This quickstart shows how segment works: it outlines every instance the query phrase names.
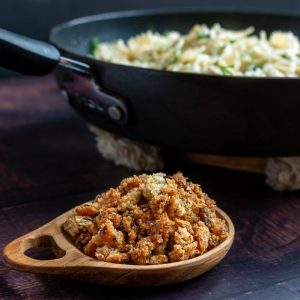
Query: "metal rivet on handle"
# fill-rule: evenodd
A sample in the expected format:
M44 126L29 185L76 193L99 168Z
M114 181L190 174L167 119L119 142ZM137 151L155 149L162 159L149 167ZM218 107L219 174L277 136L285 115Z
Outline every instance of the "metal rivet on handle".
M66 90L62 89L61 91L61 95L65 98L64 99L68 101L69 100L69 96Z
M116 120L116 121L121 120L122 116L122 112L120 108L116 106L110 106L108 109L108 113L111 119Z

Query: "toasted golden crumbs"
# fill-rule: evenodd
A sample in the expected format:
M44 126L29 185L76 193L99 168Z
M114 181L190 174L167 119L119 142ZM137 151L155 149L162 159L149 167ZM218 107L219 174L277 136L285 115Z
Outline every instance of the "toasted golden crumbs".
M143 265L160 264L185 260L198 256L219 245L228 235L228 229L224 220L217 217L215 201L211 199L204 193L199 185L188 181L180 172L168 177L165 173L156 173L152 175L143 174L124 179L117 188L112 188L98 196L92 203L77 206L64 224L64 230L69 234L75 245L86 254L99 260L114 263L122 263Z

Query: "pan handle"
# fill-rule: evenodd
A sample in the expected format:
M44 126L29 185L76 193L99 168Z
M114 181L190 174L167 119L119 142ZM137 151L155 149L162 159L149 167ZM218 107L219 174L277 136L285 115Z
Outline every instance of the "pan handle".
M124 101L119 97L97 85L94 79L89 65L76 60L61 56L60 52L54 45L41 41L36 40L16 34L0 28L0 66L4 67L17 72L32 75L44 75L49 73L58 67L68 70L71 73L73 80L69 82L63 87L69 96L71 104L83 110L87 110L105 117L115 123L123 125L128 122L128 111Z
M44 75L49 73L58 65L60 58L60 53L53 45L16 34L0 28L0 65L11 70L22 73L33 75Z

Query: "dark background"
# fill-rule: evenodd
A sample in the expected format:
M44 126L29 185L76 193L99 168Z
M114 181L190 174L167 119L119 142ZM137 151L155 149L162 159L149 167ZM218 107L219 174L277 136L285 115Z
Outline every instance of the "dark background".
M270 11L274 12L285 13L291 12L300 14L300 0L247 0L203 0L199 1L195 0L142 0L86 0L1 0L0 19L0 27L33 37L46 40L51 27L64 21L86 15L96 14L109 11L151 8L194 7L199 9L208 9ZM0 75L9 74L0 69Z

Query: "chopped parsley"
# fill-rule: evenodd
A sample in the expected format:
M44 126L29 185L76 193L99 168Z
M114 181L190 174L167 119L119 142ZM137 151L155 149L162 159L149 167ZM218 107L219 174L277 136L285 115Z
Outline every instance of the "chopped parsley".
M163 36L167 36L170 32L169 30L165 30L161 33Z
M264 64L262 63L256 63L258 64L253 64L248 67L248 71L249 70L255 71L255 70L263 68Z
M222 72L224 75L232 75L232 71L229 69L233 67L234 66L230 66L218 65L218 67Z
M147 31L149 31L151 33L157 32L156 31L155 27L151 24L149 25L148 26Z
M217 52L219 56L220 55L221 55L225 49L227 45L224 45L220 47Z
M99 37L95 37L91 39L90 42L90 53L93 54L94 54L95 51L97 47L101 42L100 38Z
M179 55L179 51L176 51L173 55L170 63L173 64L177 62Z
M199 31L197 34L198 39L203 40L201 39L206 39L210 38L210 33L206 31L205 32L203 31Z

